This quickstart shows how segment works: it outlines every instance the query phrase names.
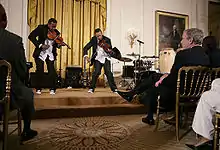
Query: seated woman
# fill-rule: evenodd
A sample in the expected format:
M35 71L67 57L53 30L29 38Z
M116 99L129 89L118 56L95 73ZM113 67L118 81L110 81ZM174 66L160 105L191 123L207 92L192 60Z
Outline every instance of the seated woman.
M213 36L206 36L203 40L202 46L205 50L206 54L209 56L210 62L211 67L220 67L220 49L217 48L217 42L215 37Z
M211 89L210 90L203 93L200 99L195 113L193 122L192 127L196 134L200 135L199 141L195 144L194 145L186 144L188 147L195 150L196 149L204 149L208 150L211 149L210 142L212 141L213 137L214 129L213 120L213 116L214 116L216 112L220 112L220 103L219 99L220 95L220 79L215 79L212 83Z

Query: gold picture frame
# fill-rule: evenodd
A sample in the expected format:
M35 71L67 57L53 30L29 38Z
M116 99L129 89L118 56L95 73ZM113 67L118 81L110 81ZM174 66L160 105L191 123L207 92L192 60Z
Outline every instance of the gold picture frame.
M183 31L189 28L189 17L188 15L180 14L169 12L161 11L157 10L155 13L156 19L156 24L155 44L156 42L155 49L155 55L158 56L159 56L160 50L164 49L165 48L172 48L175 50L180 43ZM176 32L174 34L174 28L176 28ZM178 34L175 34L176 33Z

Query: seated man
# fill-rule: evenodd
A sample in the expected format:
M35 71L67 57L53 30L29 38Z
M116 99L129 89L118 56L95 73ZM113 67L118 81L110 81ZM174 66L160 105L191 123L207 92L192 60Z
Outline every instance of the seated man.
M216 112L220 112L220 103L219 99L220 95L220 79L215 79L212 83L211 89L210 90L203 93L197 106L192 126L193 130L199 135L201 136L197 144L193 145L187 144L186 145L192 149L201 149L199 148L207 149L207 150L212 148L209 145L210 141L213 139L214 127L213 122L212 124L213 119L213 115L214 116Z
M5 10L1 4L0 5L0 58L4 59L10 63L12 67L12 89L11 91L12 103L17 105L21 110L22 117L24 121L24 126L22 135L21 140L24 141L28 140L36 136L38 133L30 128L31 122L31 118L34 112L34 109L33 94L32 90L25 86L24 81L25 81L27 69L26 62L25 54L22 42L22 38L6 30L5 30L7 23L7 17L5 11ZM4 78L3 71L0 71L0 85L3 85L4 85ZM1 86L0 93L0 98L2 98L3 97L4 89L1 88L3 86Z
M151 125L155 124L154 123L153 116L153 112L155 109L158 95L160 95L160 105L168 109L173 109L175 105L176 82L177 80L178 71L181 67L186 66L196 66L200 65L205 66L209 65L209 59L204 50L201 46L203 37L203 33L200 29L194 28L190 28L192 29L186 29L183 33L181 44L184 49L180 51L176 54L174 63L171 69L170 74L154 74L148 78L145 79L142 83L137 86L131 91L126 93L124 92L118 92L122 97L129 101L133 99L134 95L139 94L145 92L144 96L142 97L141 102L142 103L147 106L148 112L147 117L142 119L142 121Z

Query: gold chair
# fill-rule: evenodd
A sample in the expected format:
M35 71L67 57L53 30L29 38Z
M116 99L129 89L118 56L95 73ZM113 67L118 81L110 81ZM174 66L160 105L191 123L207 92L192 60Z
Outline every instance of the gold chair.
M211 68L210 71L211 71L210 76L210 81L209 88L210 90L211 86L212 81L216 79L216 78L220 78L220 67L218 68Z
M9 121L10 115L11 113L10 108L11 88L11 73L12 69L10 63L4 60L0 60L0 68L3 69L0 71L3 71L7 72L6 79L6 83L5 94L1 100L0 98L0 105L3 106L3 121L0 121L0 124L3 125L3 139L2 150L7 150L8 144L8 135L9 135L13 134L16 130L18 131L18 135L20 138L21 134L21 114L19 109L18 108L16 109L17 113L17 117L16 121ZM17 124L17 128L13 130L13 131L9 133L8 129L9 125L10 124ZM4 68L5 66L6 68L6 70L3 70ZM3 79L0 80L4 80L4 77Z
M214 146L214 150L219 150L219 132L220 126L219 128L220 116L220 112L216 112L215 117L215 127L214 138L213 142L214 142L213 148ZM212 68L211 71L211 75L210 86L211 88L211 84L213 80L220 77L220 68Z
M220 113L218 112L216 112L215 119L215 125L214 138L213 143L214 141L213 149L215 150L219 150L219 132L220 126L219 128L220 117Z
M178 141L191 130L191 128L180 137L180 132L179 134L180 128L180 124L182 124L182 120L185 123L188 119L188 112L187 108L189 108L197 105L197 103L202 93L208 88L209 82L210 69L208 67L196 66L191 66L187 67L183 67L179 69L178 74L177 82L176 99L176 107L175 111L176 115L176 137L177 141ZM156 125L154 130L157 131L158 129L160 119L159 118L161 106L160 108L160 97L158 97L157 111L156 118ZM182 114L185 113L184 121L182 119Z

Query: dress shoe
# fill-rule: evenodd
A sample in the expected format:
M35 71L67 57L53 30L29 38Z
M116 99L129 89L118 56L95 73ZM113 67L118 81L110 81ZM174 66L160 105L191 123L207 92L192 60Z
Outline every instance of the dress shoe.
M94 89L90 89L89 88L88 93L94 93Z
M41 95L41 90L37 90L36 93L36 94Z
M38 132L34 130L31 130L30 128L30 130L22 133L21 136L21 142L24 142L34 138L34 137L38 135Z
M186 144L186 146L192 150L212 150L213 149L212 144L211 145L209 140L208 142L206 142L202 144L197 146L189 144Z
M55 95L55 90L50 90L50 95Z
M129 92L125 92L117 91L118 94L123 98L129 102L131 102L133 98L133 97Z
M116 89L112 90L113 93L118 94L118 90Z
M143 122L150 125L155 125L155 120L153 119L151 120L147 118L149 117L144 117L146 118L142 118L142 122Z

